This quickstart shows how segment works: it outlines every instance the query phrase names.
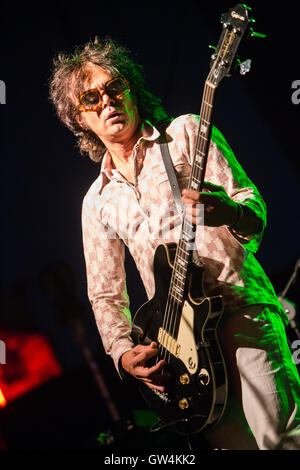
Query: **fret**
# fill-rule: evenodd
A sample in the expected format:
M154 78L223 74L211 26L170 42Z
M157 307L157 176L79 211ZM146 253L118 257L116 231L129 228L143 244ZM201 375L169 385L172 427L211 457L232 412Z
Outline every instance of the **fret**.
M188 229L192 229L194 228L192 222L191 222L187 219L185 219L184 223L184 227L187 227Z
M194 162L196 166L202 168L203 166L203 160L205 159L201 158L200 159L196 156L195 162Z
M189 244L193 242L194 242L195 238L195 233L188 234L184 233L183 233L182 237L183 241L185 244Z
M182 296L178 297L177 296L177 295L174 291L173 293L171 288L169 294L170 295L174 298L174 299L180 303L182 302Z
M195 232L191 227L189 231L185 231L185 229L182 233L182 237L184 242L190 242L194 240L195 236Z
M180 304L182 303L183 297L183 293L179 292L177 292L172 288L170 293L176 301Z
M196 190L198 190L198 181L195 181L195 178L194 178L191 183L191 185L190 183L191 189Z
M205 150L207 145L204 138L201 137L201 141L197 144L196 152L196 156L201 157L201 159L205 158L206 154Z
M182 251L186 257L187 259L189 255L188 254L185 249L181 247L181 242L179 242L178 246L178 250Z
M196 161L194 161L194 163L195 167L199 168L202 172L203 169L203 166L199 163Z
M199 178L201 175L201 171L203 167L203 165L197 164L197 166L195 165L192 170L190 174L190 182L193 179L200 183L200 178ZM199 172L200 169L200 174Z
M177 262L183 266L186 266L186 261L184 260L179 256L177 256Z
M183 295L179 294L175 292L171 291L170 294L173 298L173 300L175 300L178 305L181 305L183 301Z
M212 104L209 103L205 101L203 102L208 106L212 108Z
M184 285L185 281L185 276L184 276L177 271L175 273L176 282L178 281L180 283Z
M173 283L178 283L175 285L179 285L184 287L185 286L186 278L186 271L185 271L179 275L181 275L181 280L180 278L172 277L172 280L175 282Z
M183 276L184 281L185 279L184 280L186 273L187 269L186 271L186 262L184 267L178 266L177 271L178 272L179 272L181 276Z
M178 285L174 284L173 284L172 288L174 292L175 290L175 292L180 295L184 293L184 288Z
M201 133L206 134L208 129L208 127L203 124L201 124L201 128L200 131Z
M195 163L195 165L199 167L199 166L202 167L204 159L204 156L202 155L198 155L200 154L196 155L196 156L193 163Z
M184 252L186 261L188 261L189 255L189 249L188 249L185 247L186 243L190 241L191 237L190 234L188 237L186 233L186 240L182 237L180 242L181 248L182 251Z
M205 155L206 154L197 147L196 150L196 155L201 155L203 158ZM197 161L195 158L194 161Z
M191 250L193 245L195 242L195 237L191 237L187 239L184 241L185 247L186 245L186 250L189 251Z
M210 125L210 121L209 121L206 119L205 118L203 114L204 113L200 113L200 122L204 125L203 123L207 124L207 127L211 126Z
M172 287L171 291L175 292L179 297L183 297L184 293L184 286L179 286L181 285L174 284Z
M178 256L175 258L174 265L174 272L175 270L177 271L181 274L185 276L187 269L188 260L180 258Z
M210 125L210 121L206 120L205 118L201 116L201 113L200 115L200 122L204 121L208 126Z
M193 183L194 187L195 185L199 185L200 183L200 179L194 174L195 172L194 170L193 175L191 175L191 184L190 182L191 186ZM198 187L197 188L198 190Z
M208 86L212 88L212 91L214 91L216 87L217 86L212 83L208 83L207 81L205 86Z

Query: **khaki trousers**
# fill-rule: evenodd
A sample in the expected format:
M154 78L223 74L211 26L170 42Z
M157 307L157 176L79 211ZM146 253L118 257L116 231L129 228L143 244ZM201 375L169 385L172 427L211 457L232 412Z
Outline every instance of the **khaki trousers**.
M293 361L291 351L286 338L285 327L275 306L267 305L253 305L230 316L224 316L219 329L219 335L225 359L227 364L230 384L230 395L227 407L223 417L219 424L213 429L207 432L205 436L214 448L236 450L300 450L300 383L297 368Z

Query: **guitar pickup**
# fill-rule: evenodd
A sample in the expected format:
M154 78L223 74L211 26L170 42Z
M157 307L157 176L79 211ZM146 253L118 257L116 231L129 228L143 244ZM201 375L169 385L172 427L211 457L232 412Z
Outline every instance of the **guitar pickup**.
M166 349L177 358L179 358L180 354L181 347L173 337L169 334L162 328L159 328L158 335L158 342Z

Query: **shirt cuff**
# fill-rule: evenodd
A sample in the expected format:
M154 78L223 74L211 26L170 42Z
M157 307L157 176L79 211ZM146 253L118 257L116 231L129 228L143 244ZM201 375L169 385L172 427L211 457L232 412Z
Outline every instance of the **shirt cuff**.
M121 379L125 379L126 377L126 373L122 366L121 367L121 362L120 360L122 355L126 352L130 350L135 346L133 342L130 338L122 339L121 339L114 343L111 354L114 364Z
M245 234L240 232L235 228L236 224L232 227L228 227L229 232L233 235L236 240L248 251L255 253L258 249L260 245L264 232L266 224L266 217L264 212L261 208L260 205L248 199L249 200L243 201L232 199L241 206L243 206L242 209L246 206L253 210L256 215L260 220L260 226L256 234Z

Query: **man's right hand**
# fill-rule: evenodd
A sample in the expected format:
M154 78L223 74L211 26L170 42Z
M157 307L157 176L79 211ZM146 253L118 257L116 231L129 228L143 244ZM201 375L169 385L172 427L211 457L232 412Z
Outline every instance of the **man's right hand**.
M165 365L165 361L161 360L153 366L149 367L146 366L146 362L158 354L157 343L153 342L149 346L139 345L136 346L122 355L121 360L122 367L131 375L144 383L150 388L163 392L165 391L165 386L164 384L169 377L169 374L165 373L161 373L163 368Z

